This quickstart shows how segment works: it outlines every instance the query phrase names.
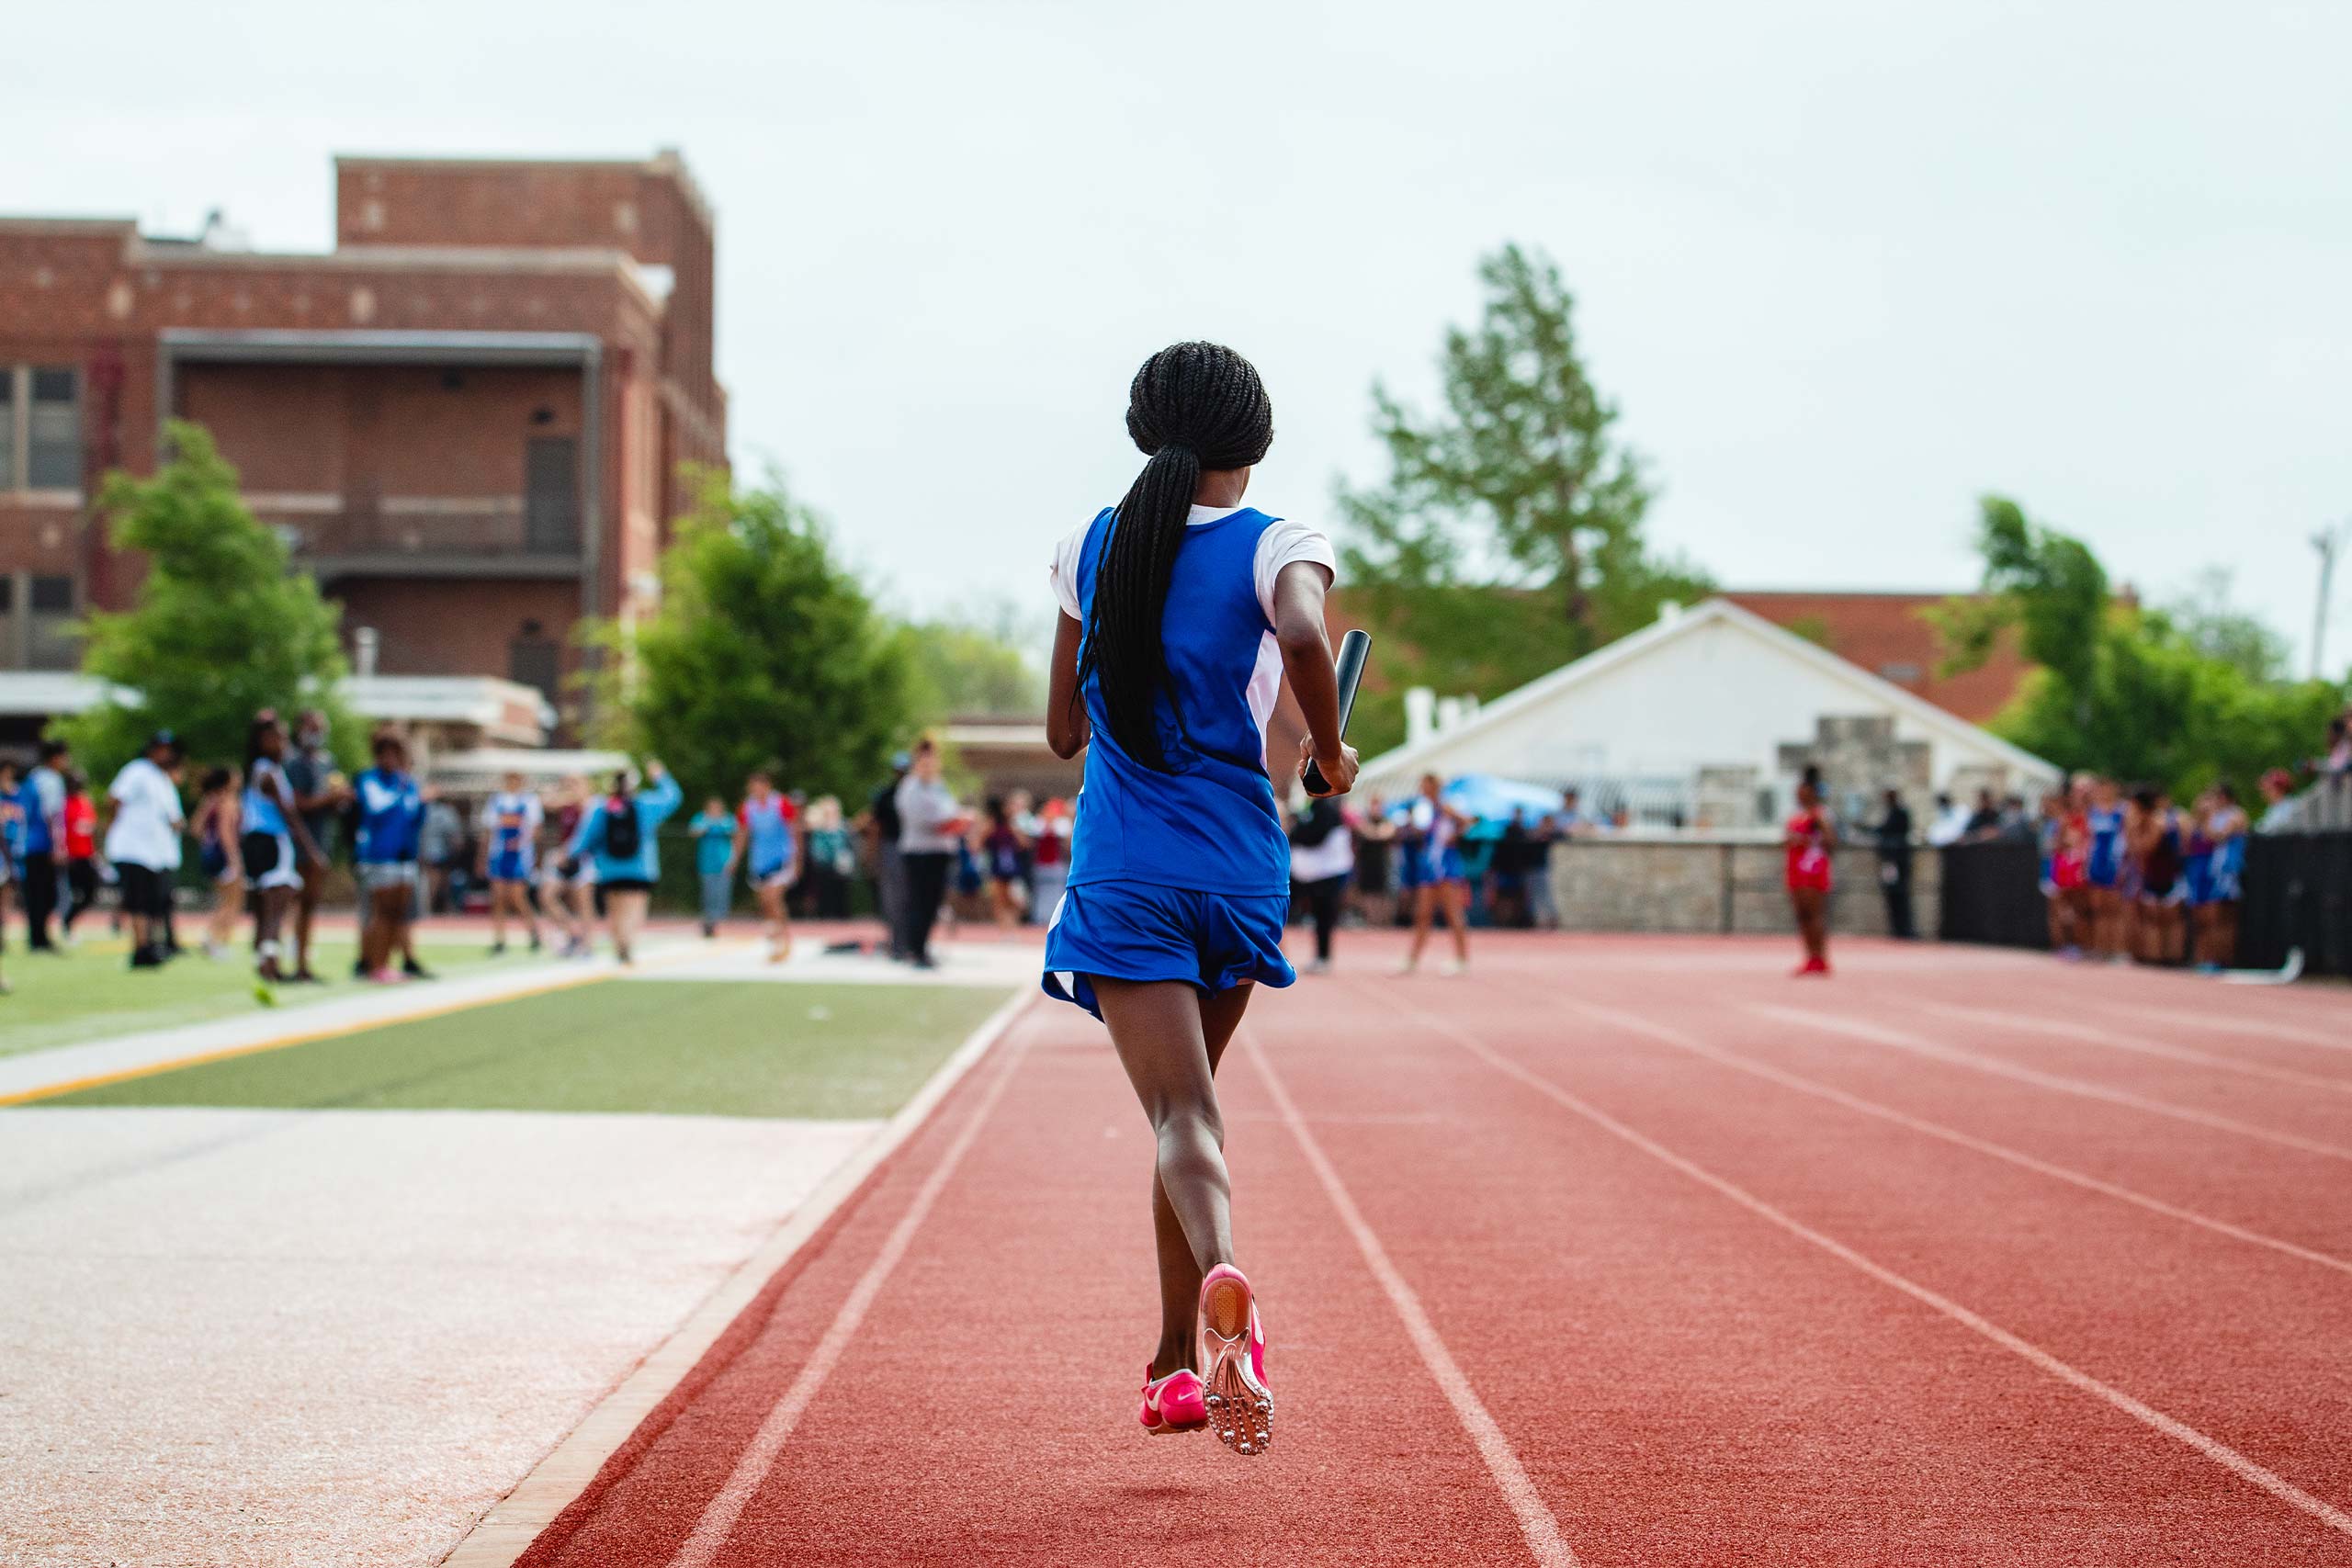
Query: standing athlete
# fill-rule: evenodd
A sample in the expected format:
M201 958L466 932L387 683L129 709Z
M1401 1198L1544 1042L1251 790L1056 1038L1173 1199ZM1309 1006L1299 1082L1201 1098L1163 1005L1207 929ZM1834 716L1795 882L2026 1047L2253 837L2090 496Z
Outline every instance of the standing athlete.
M727 866L729 880L738 863L748 867L748 879L765 922L768 963L783 963L789 955L792 942L785 899L799 871L797 814L791 801L775 790L771 773L762 770L749 775L744 800L738 813L732 852Z
M241 857L250 886L258 894L255 950L259 999L275 1004L274 987L287 977L280 964L280 932L302 886L305 868L322 865L324 858L298 809L296 795L284 769L288 740L274 712L264 710L250 726L239 818L242 831Z
M503 777L502 789L486 801L480 816L481 871L490 887L493 955L503 953L506 946L506 926L510 913L526 921L530 951L538 953L542 945L537 917L531 901L537 838L545 817L538 797L526 789L522 773L509 771Z
M1281 948L1289 887L1288 843L1267 771L1265 725L1285 673L1308 724L1298 768L1312 756L1335 794L1351 786L1358 763L1340 738L1337 679L1323 612L1336 558L1321 531L1241 505L1251 469L1272 444L1271 405L1254 367L1229 348L1187 342L1152 355L1132 380L1126 429L1149 460L1121 502L1059 542L1049 575L1059 605L1047 717L1050 744L1065 759L1088 747L1065 893L1046 941L1044 989L1102 1018L1157 1137L1152 1203L1161 1309L1160 1338L1146 1371L1139 1420L1151 1434L1210 1427L1238 1453L1261 1454L1270 1441L1272 1401L1265 1378L1262 1322L1250 1281L1235 1265L1229 1185L1214 1073L1258 982L1285 987L1296 978Z
M1449 929L1455 955L1442 971L1451 976L1464 973L1468 963L1467 915L1469 886L1458 841L1470 818L1442 796L1442 781L1434 773L1426 773L1419 782L1419 793L1408 808L1402 884L1411 891L1412 933L1408 953L1398 968L1401 975L1415 971L1430 931L1433 915L1442 914Z
M1821 775L1817 767L1805 767L1795 793L1797 810L1787 822L1784 833L1786 881L1804 954L1796 976L1826 976L1831 972L1827 958L1827 906L1832 886L1831 852L1836 845L1835 828L1823 807Z

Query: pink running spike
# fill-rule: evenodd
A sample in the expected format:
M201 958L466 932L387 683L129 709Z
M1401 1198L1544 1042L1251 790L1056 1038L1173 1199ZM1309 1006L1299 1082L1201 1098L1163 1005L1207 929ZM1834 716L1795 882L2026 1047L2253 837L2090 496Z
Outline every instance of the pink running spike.
M1190 1369L1181 1369L1155 1382L1147 1364L1139 1420L1147 1432L1155 1436L1193 1431L1206 1426L1208 1420L1200 1379Z
M1244 1275L1231 1265L1219 1265L1204 1278L1201 1296L1200 1328L1207 1421L1222 1443L1242 1455L1261 1455L1270 1444L1273 1401L1264 1375L1264 1336L1252 1289Z

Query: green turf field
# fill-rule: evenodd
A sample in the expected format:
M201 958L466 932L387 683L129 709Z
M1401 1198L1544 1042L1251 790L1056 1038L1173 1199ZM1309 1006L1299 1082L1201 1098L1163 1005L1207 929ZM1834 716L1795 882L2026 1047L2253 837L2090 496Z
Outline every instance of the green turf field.
M234 958L215 963L194 952L159 970L132 971L127 967L127 944L119 938L93 939L59 957L32 956L12 931L4 972L15 994L0 998L0 1055L207 1021L257 1010L250 957L241 949ZM352 995L358 987L349 978L356 947L349 938L322 937L315 946L314 966L331 983L321 986L287 986L279 989L280 1012L292 1013L306 1002ZM452 972L491 962L481 943L437 944L420 942L419 956L429 969ZM497 962L521 964L524 958L512 954Z
M477 1109L824 1118L888 1116L1005 997L1000 988L616 979L150 1076L42 1101L43 1105L119 1105Z

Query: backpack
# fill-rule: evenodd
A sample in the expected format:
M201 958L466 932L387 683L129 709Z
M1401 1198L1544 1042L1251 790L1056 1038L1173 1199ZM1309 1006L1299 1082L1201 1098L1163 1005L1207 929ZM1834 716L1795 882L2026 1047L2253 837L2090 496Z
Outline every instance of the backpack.
M639 821L632 800L623 795L615 795L603 802L602 850L605 854L613 860L628 861L636 859L641 848Z

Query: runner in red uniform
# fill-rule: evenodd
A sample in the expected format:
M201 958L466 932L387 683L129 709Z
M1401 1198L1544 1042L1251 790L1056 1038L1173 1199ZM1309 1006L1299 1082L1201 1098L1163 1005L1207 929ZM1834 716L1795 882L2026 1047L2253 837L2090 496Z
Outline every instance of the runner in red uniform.
M1826 954L1828 898L1832 885L1831 852L1836 846L1835 828L1821 805L1821 783L1818 768L1807 766L1796 789L1797 810L1785 828L1786 865L1785 875L1805 957L1795 973L1800 976L1830 974Z

